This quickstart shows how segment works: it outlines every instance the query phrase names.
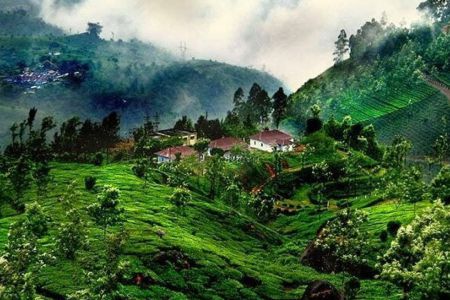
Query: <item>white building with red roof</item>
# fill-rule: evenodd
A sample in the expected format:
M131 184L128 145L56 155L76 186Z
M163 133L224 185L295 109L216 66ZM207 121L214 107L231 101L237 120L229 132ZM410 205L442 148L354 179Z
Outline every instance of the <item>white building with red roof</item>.
M209 144L208 154L211 155L211 151L214 149L219 149L223 151L224 151L224 157L228 159L233 159L231 151L235 148L246 149L248 148L248 146L243 140L233 137L222 137L222 138L211 141Z
M265 130L254 135L250 137L250 148L256 149L267 152L279 151L286 152L293 151L294 147L294 140L292 136L288 134L278 130Z
M180 156L180 160L187 157L196 155L196 151L193 149L189 147L185 146L176 146L178 147L173 147L167 148L156 153L154 154L158 157L157 158L158 163L163 163L175 161L178 155Z

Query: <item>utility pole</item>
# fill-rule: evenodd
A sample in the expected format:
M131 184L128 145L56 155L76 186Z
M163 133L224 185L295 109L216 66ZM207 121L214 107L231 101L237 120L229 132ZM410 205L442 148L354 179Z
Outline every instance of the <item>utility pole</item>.
M188 49L187 46L186 42L180 42L180 46L179 47L181 58L184 60L186 60L186 54Z
M154 130L155 132L159 131L160 119L160 117L157 111L154 116L154 120L153 124Z

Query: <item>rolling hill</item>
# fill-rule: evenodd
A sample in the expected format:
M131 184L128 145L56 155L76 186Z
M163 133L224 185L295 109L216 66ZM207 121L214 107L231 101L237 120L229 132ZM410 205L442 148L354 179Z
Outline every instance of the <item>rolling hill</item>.
M289 117L284 125L302 129L309 114L308 108L315 103L321 106L324 119L333 116L339 120L348 115L352 117L353 123L373 123L383 142L389 143L397 135L403 135L414 143L413 155L431 154L431 146L439 135L450 131L449 123L441 120L450 118L450 102L445 93L430 82L430 78L448 87L448 78L450 71L448 64L448 45L450 37L441 31L439 26L431 27L426 26L408 29L403 28L384 28L376 21L372 21L371 26L379 26L382 33L373 40L363 42L371 46L360 54L355 46L349 59L335 65L316 78L309 81L291 96L292 105ZM370 29L360 29L360 36L369 35Z
M328 280L342 289L342 275L323 274L300 264L299 257L304 247L323 223L332 217L332 213L314 214L314 208L307 206L296 216L280 216L270 225L262 225L255 220L225 205L220 201L213 201L198 193L193 193L193 200L182 214L169 200L174 188L153 181L146 184L131 172L132 164L126 163L113 164L101 167L84 164L68 164L54 163L52 173L53 181L48 195L40 201L45 214L51 217L49 234L40 241L40 248L51 251L54 247L53 237L57 234L59 225L65 218L65 211L59 199L67 193L67 185L76 180L72 205L81 208L93 202L97 192L85 190L81 184L86 176L96 175L99 186L108 184L120 187L121 194L120 202L125 211L125 228L130 234L122 253L122 258L130 262L125 275L121 282L121 291L130 299L300 299L308 283L315 279ZM83 259L69 260L59 258L57 262L48 265L38 279L38 292L49 299L61 299L85 287L83 269L88 268ZM413 218L412 205L405 205L401 211L391 211L394 204L386 202L375 205L369 204L372 198L360 197L352 200L355 206L362 206L371 212L373 220L367 225L375 244L379 243L377 235L392 217L407 222ZM400 299L400 291L389 283L377 280L362 280L359 296L365 299ZM103 251L103 232L92 223L83 210L83 217L88 224L89 250L80 252L80 256L93 257ZM9 214L6 205L1 208L4 214L0 220L0 249L6 242L8 227L13 222L21 219L24 215ZM33 189L26 196L28 202L35 197ZM139 284L135 280L138 275L143 279ZM419 203L418 207L422 209L426 204ZM389 211L389 218L385 215Z

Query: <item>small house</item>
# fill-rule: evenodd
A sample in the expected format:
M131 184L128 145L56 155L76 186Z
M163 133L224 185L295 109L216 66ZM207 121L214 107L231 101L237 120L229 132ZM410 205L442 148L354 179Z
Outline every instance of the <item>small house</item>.
M167 148L156 153L155 154L157 157L157 162L160 163L172 162L176 160L178 156L182 159L187 157L196 155L196 151L193 149L189 147L185 146L180 146L176 147L173 147Z
M211 141L209 144L208 154L211 155L211 151L214 149L219 149L223 151L224 153L224 157L227 159L235 159L235 157L233 157L232 150L236 148L244 149L248 149L248 145L242 140L237 138L231 137L222 137L222 138Z
M192 146L196 144L198 139L197 137L197 133L195 132L185 131L173 129L168 129L164 130L161 130L156 132L154 136L151 138L161 139L175 137L180 138L182 141L184 146Z
M281 131L277 130L265 130L254 135L250 137L250 148L256 149L267 152L279 151L286 152L293 151L294 147L294 140L292 136Z

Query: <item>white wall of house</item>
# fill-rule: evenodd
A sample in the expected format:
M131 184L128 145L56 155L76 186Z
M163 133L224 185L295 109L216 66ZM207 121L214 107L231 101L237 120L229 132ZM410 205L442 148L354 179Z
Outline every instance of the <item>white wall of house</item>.
M256 149L267 152L272 152L274 151L274 147L270 145L257 140L250 139L250 147L254 149ZM293 145L285 145L283 146L277 146L277 149L278 151L287 152L293 151Z
M263 142L256 140L250 139L250 147L254 149L256 149L267 152L273 152L273 148L271 145L263 143Z

